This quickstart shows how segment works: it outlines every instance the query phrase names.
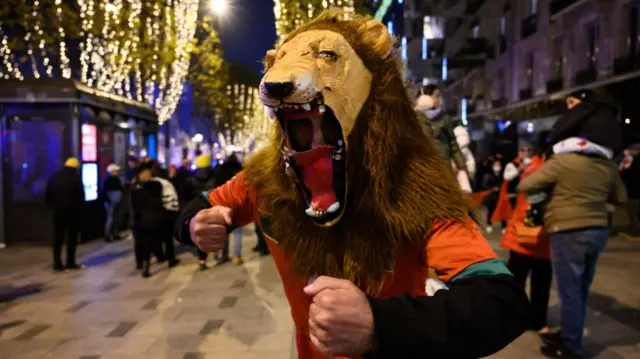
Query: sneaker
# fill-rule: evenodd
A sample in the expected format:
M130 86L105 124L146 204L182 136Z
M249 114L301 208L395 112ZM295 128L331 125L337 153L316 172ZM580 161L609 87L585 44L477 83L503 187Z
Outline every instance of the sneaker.
M66 268L68 270L80 270L85 268L85 266L81 265L73 264L69 264L71 265L67 265Z
M492 233L493 229L493 227L491 226L487 226L485 229L488 234Z
M218 266L222 265L231 261L231 259L227 256L221 256L217 261L216 266Z
M238 265L242 265L244 262L242 258L240 257L233 257L232 262L234 263L232 264Z
M546 333L539 333L539 336L544 343L547 344L553 345L557 345L561 342L560 339L560 334L561 334L560 330L556 329L557 330L552 330Z
M540 350L543 355L549 358L555 358L576 359L581 359L584 357L568 348L564 345L560 343L561 344L548 344L541 347Z
M199 269L200 271L204 271L208 269L206 262L207 261L200 261L199 264Z

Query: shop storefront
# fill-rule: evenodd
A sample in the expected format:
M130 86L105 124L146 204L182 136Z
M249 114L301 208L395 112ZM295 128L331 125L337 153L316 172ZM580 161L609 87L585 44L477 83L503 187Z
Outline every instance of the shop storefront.
M46 206L44 197L47 180L52 174L61 169L66 158L73 156L81 159L82 165L80 169L85 191L85 207L82 220L82 239L87 240L102 236L104 217L104 209L99 197L99 186L106 173L107 166L113 162L125 169L127 153L156 157L158 153L158 130L156 114L150 107L128 99L99 92L71 80L0 81L0 154L3 162L0 168L0 243L17 244L28 242L45 243L51 241L53 231L50 211Z

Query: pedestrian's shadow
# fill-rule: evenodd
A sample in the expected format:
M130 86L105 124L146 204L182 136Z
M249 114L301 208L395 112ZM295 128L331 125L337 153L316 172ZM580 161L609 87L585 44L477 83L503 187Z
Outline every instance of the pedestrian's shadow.
M0 286L0 303L4 303L9 302L28 296L34 295L40 293L44 290L45 284L43 283L35 283L17 287L10 285Z
M623 331L606 328L606 325L599 326L595 325L588 325L589 334L588 337L592 337L594 340L587 340L586 350L593 358L609 347L630 346L640 343L640 309L627 306L619 302L616 298L596 292L591 292L587 304L590 309L604 316L606 316L632 329Z

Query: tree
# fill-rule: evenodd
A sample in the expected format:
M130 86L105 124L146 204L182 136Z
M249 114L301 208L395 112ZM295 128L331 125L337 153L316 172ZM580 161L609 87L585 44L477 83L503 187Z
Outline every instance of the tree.
M148 103L157 110L161 124L171 116L179 100L189 66L198 14L199 0L3 0L0 13L0 76L5 78L54 77L73 78L98 89Z
M293 30L304 23L320 14L323 10L333 7L340 7L348 13L368 13L367 5L371 0L341 0L333 1L331 4L325 0L274 0L274 8L276 19L276 29L280 39Z
M195 117L214 119L221 109L227 109L230 103L226 93L227 85L229 81L228 70L223 58L223 52L219 38L208 17L205 17L199 24L195 44L192 62L189 73L189 80L191 83L193 98L193 113Z

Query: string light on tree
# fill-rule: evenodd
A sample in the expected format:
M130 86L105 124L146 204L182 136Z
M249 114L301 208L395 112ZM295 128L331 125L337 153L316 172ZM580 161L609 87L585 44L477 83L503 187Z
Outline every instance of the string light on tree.
M338 8L342 9L347 17L355 12L354 0L322 0L321 2L317 0L274 0L274 10L276 29L279 40L283 40L286 35L300 25L320 14L324 10L330 8Z

